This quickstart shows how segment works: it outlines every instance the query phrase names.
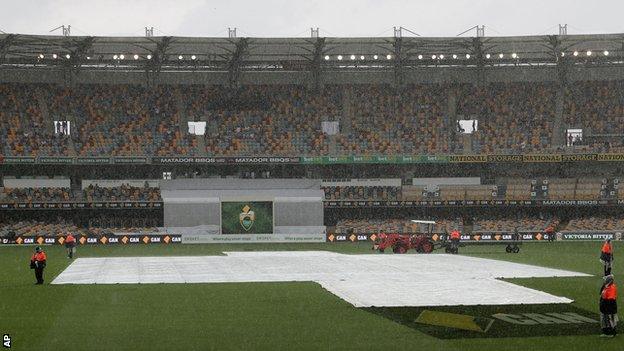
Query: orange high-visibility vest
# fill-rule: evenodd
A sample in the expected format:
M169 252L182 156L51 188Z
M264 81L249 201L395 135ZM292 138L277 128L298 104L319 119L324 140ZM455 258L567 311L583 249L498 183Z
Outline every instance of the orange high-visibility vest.
M42 252L37 252L32 255L31 260L31 261L36 262L42 262L47 260L47 256L46 256L45 252L41 251Z
M70 233L66 238L66 242L69 243L74 243L76 240L74 236Z
M615 284L616 283L611 283L604 288L601 294L602 299L607 300L616 300L617 298L617 288Z
M605 242L602 247L601 251L602 253L611 254L612 252L612 245L610 243L606 242Z
M461 235L459 231L455 230L453 231L452 231L450 235L451 239L460 239L460 237Z

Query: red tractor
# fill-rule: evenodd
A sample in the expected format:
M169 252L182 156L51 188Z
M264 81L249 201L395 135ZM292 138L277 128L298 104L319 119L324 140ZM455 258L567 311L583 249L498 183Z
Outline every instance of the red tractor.
M374 250L378 250L383 253L385 249L391 247L394 253L404 254L410 249L414 249L419 253L431 253L434 249L434 244L428 236L420 234L411 235L405 234L388 234L380 233L372 248Z

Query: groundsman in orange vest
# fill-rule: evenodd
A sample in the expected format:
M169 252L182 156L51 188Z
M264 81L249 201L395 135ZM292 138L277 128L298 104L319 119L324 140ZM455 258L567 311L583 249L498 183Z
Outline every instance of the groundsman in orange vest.
M613 275L608 275L603 278L604 282L601 288L600 295L600 313L601 319L602 337L614 337L617 333L617 324L618 320L617 311L617 287L614 281Z
M44 283L43 276L43 272L47 263L47 256L43 250L39 247L36 247L35 252L31 257L30 266L35 271L35 275L37 282L35 284L40 285Z
M604 270L604 276L611 274L612 265L613 257L613 249L611 241L611 239L606 239L602 246L601 251L600 260L603 264Z

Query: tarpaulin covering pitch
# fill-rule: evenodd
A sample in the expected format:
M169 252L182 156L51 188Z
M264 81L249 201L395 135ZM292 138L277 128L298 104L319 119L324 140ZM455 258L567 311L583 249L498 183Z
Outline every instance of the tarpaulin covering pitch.
M572 300L499 280L496 278L556 277L587 276L586 274L522 264L464 256L439 254L433 255L384 255L380 254L364 255L349 255L319 251L305 251L285 252L229 252L224 256L82 258L76 260L54 280L51 284L110 284L261 282L277 282L310 281L318 282L322 287L357 307L384 306L504 305L515 304L568 303Z

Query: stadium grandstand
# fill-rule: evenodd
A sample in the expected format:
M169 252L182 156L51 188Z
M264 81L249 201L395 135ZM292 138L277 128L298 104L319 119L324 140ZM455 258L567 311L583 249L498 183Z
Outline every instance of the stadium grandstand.
M618 191L624 157L623 36L618 34L496 37L288 38L83 37L0 34L0 174L3 178L0 208L10 219L3 223L2 232L29 236L62 234L62 229L95 233L99 227L121 232L166 232L171 190L167 182L178 179L257 181L274 179L316 180L324 212L323 233L424 232L429 229L408 221L415 216L439 221L431 231L444 233L457 228L465 232L543 232L549 225L559 231L624 230L620 216L594 217L590 212L597 207L614 212L624 199Z

